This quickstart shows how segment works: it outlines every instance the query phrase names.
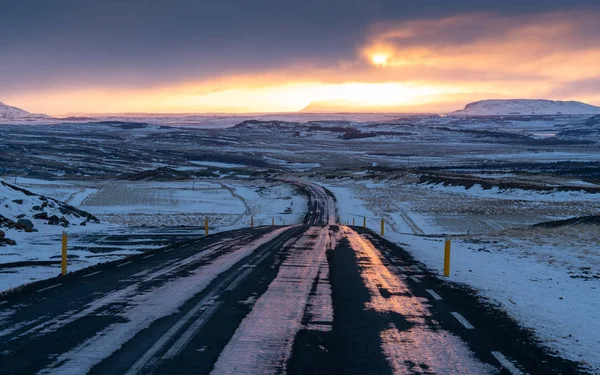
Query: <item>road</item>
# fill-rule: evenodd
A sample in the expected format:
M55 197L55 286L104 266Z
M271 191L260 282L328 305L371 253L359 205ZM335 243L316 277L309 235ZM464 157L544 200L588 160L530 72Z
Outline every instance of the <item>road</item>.
M576 374L574 364L549 355L525 332L500 312L480 301L475 295L442 282L399 247L364 229L336 225L335 201L327 191L316 184L293 181L310 195L309 212L304 224L284 227L263 227L233 231L175 244L164 248L37 283L0 297L0 374L433 374Z

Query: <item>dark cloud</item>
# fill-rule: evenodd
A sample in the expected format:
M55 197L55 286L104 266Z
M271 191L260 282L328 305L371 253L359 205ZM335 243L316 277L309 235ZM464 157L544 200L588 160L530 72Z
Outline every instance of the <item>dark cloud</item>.
M519 14L599 7L598 0L544 0L524 2L520 0L489 1L461 0L450 1L442 0L403 1L397 0L316 0L294 1L270 0L84 0L26 0L12 1L4 0L0 13L0 93L47 87L98 85L137 86L161 84L189 79L202 79L239 72L248 73L281 68L304 61L323 66L355 57L357 46L364 42L373 25L381 23L399 23L412 19L429 18L475 11ZM469 38L476 30L463 30L462 34L454 37Z

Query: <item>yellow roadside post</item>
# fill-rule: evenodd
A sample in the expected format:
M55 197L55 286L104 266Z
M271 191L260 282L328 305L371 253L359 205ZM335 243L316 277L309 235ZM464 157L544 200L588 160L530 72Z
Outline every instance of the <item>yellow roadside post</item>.
M384 229L385 223L384 225L384 220L382 217L381 222L381 236L384 236Z
M254 226L254 220L252 215L251 217L250 224L251 228L255 227Z
M275 226L275 221L273 216L272 221L272 226Z
M67 271L67 248L68 238L67 233L63 231L62 236L62 256L61 269L61 273L63 276L66 275Z
M208 217L205 217L205 236L208 236L209 234L209 224Z
M363 228L366 228L366 217L367 216L363 217Z
M355 219L353 216L352 221L352 226L356 225L355 224Z
M444 276L449 278L450 274L450 265L451 245L451 238L448 234L445 239L445 245L444 266Z
M283 219L283 226L285 226L285 219Z

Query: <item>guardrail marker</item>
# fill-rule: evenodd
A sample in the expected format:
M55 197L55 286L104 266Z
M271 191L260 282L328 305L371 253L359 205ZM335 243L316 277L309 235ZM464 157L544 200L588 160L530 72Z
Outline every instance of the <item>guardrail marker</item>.
M63 276L66 275L67 271L67 252L68 238L67 233L63 231L62 234L62 256L61 269L61 273Z
M445 244L444 265L444 276L449 278L450 274L450 266L451 246L451 238L450 236L446 236L445 240Z

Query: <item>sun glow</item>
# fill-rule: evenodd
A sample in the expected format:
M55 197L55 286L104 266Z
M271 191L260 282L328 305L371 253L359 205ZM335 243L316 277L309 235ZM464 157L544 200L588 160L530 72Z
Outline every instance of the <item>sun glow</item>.
M388 59L389 59L388 55L381 53L377 53L373 55L372 54L371 60L374 65L381 66L386 66L388 63Z
M231 113L268 112L292 112L301 110L312 103L342 103L357 108L403 107L421 104L426 96L456 92L456 88L434 85L402 83L364 83L360 82L328 83L311 81L311 82L275 83L260 87L239 85L221 89L208 90L207 85L202 83L164 88L157 90L124 90L124 91L93 89L59 92L51 91L43 93L38 92L34 95L9 98L11 102L36 111L53 115L67 115L72 108L77 108L80 113L112 113L135 112L175 113L227 112ZM70 105L65 107L64 102Z

